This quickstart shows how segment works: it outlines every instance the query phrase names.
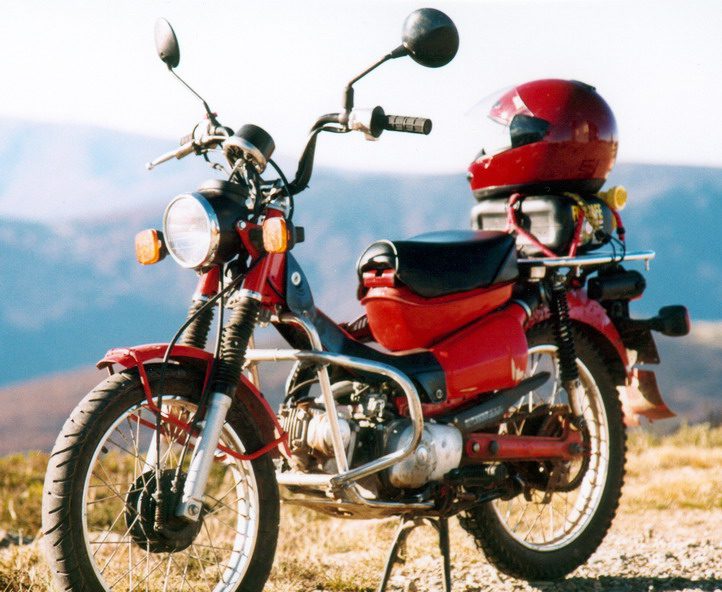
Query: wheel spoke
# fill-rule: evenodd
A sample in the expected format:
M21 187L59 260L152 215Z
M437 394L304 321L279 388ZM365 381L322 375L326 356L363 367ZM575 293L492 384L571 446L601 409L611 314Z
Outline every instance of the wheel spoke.
M520 494L511 500L491 502L499 521L514 539L525 546L539 550L550 550L562 547L574 539L586 528L598 505L607 480L607 470L610 460L609 427L603 400L593 376L582 363L578 362L580 378L584 393L580 405L585 424L586 457L567 462L562 466L558 466L562 461L520 464L520 476L531 495L530 501ZM552 379L539 389L530 392L521 402L521 406L501 428L500 433L523 435L557 435L553 432L540 431L540 425L555 429L553 423L544 423L545 409L562 414L569 401L561 386L556 345L531 346L527 374L531 376L543 370L551 370ZM536 473L534 466L545 467L544 472ZM562 489L573 480L575 484L568 490Z
M207 501L198 533L184 550L175 553L152 551L154 542L152 530L154 506L151 498L159 488L168 488L180 462L179 449L188 435L164 424L159 432L147 426L148 418L144 400L120 414L98 442L85 482L83 525L88 553L95 572L106 588L119 587L127 592L152 591L204 590L230 592L242 581L253 555L248 549L255 549L256 524L260 511L255 472L251 461L243 461L227 456L222 463L214 463L204 496ZM184 399L164 397L163 411L180 418L189 417L195 413L195 405ZM231 422L225 422L220 441L233 450L245 451L244 445ZM156 480L156 466L147 462L155 433L161 438L160 480Z

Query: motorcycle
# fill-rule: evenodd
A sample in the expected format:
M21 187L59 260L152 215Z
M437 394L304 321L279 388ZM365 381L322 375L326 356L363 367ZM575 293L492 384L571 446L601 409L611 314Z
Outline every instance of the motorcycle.
M168 254L182 267L195 270L200 278L186 320L170 342L110 349L97 365L110 373L72 412L53 447L44 486L43 529L47 557L57 583L63 590L210 589L215 591L262 590L271 570L278 536L280 501L343 518L402 518L379 589L384 591L401 546L413 527L426 520L438 530L446 591L451 589L448 519L456 515L492 564L509 575L530 580L561 578L586 561L606 535L619 502L625 463L625 422L670 417L651 372L637 365L659 362L651 331L681 336L690 326L684 306L665 307L654 319L631 320L628 301L643 295L644 276L621 265L654 258L652 251L627 251L620 239L622 190L537 197L517 193L481 200L471 213L476 229L427 234L406 241L375 241L358 260L359 295L367 313L353 322L337 324L315 306L308 281L291 250L304 240L304 230L293 223L295 197L309 185L318 135L357 131L377 140L385 130L428 135L433 124L427 118L387 115L382 108L355 108L353 84L387 61L407 56L425 67L443 67L456 55L459 40L455 24L441 11L421 8L405 19L402 44L347 83L342 111L317 118L290 183L272 158L274 139L260 127L248 124L235 131L222 125L204 100L205 117L177 147L148 164L149 170L168 160L222 153L228 165L212 164L226 175L174 198L164 211L163 230L148 229L135 236L138 262L153 265ZM259 363L294 362L279 410L274 412L260 390ZM168 21L159 20L155 32L158 55L175 77L180 55L178 41ZM254 329L272 323L291 348L256 349ZM540 210L561 221L551 237L541 238ZM523 133L530 138L539 122L524 114ZM219 330L211 351L206 348L216 310ZM595 252L603 244L613 246L612 254Z

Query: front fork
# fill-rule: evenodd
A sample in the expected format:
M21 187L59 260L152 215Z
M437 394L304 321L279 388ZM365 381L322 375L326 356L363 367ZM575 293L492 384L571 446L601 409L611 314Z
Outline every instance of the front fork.
M220 353L215 365L214 372L203 421L198 425L201 429L199 438L195 444L180 502L176 510L176 515L191 521L197 521L201 515L203 497L224 423L232 402L232 398L239 384L247 348L258 320L261 308L261 294L247 290L240 290L232 309L230 318L223 330ZM204 348L212 315L201 316L195 319L183 335L182 343ZM188 314L192 314L197 307L195 302Z
M550 315L554 328L561 385L567 393L572 412L580 426L583 421L583 414L582 403L584 396L584 390L579 377L574 341L567 297L567 290L563 275L555 273L547 285L547 294L549 303Z

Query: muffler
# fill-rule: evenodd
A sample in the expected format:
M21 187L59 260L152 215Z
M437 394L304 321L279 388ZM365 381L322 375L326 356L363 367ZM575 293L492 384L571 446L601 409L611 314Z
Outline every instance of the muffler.
M531 391L541 387L550 377L550 372L541 372L524 380L514 387L496 392L484 401L466 410L440 420L453 425L464 434L495 426L500 423L507 410L522 397Z

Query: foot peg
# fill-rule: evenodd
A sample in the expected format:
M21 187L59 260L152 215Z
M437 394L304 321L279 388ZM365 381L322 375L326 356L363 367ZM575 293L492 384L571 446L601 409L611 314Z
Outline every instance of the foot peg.
M385 592L393 568L396 563L406 563L406 540L413 529L426 523L430 524L439 533L439 546L443 560L443 592L451 592L451 575L448 519L444 517L437 518L423 517L413 517L403 516L388 557L383 577L377 592Z

